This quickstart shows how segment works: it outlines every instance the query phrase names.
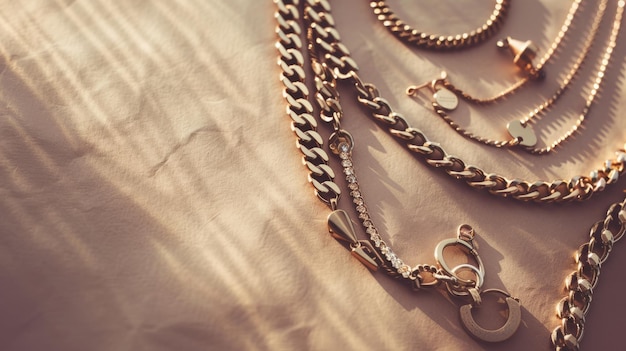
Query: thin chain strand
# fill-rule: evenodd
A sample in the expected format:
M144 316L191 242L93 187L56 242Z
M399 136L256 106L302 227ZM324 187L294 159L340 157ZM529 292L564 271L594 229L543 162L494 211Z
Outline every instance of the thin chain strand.
M510 4L510 0L497 0L494 9L486 22L479 27L471 31L455 35L441 35L426 33L413 28L402 20L391 10L386 1L382 0L374 0L370 2L370 6L379 22L391 33L399 39L409 45L424 49L444 51L447 50L457 50L469 48L475 46L484 42L498 32L502 25L506 16Z
M621 239L626 231L626 198L620 203L615 203L608 209L606 217L603 221L596 222L590 229L590 240L581 246L574 257L578 268L566 278L565 290L569 293L556 306L557 316L561 321L560 325L553 330L551 337L552 343L556 350L565 351L574 351L579 349L579 344L584 334L585 318L592 300L593 290L598 283L601 266L608 258L615 242Z
M466 101L478 105L485 105L495 103L504 99L514 94L522 87L532 80L530 77L526 76L504 90L492 97L482 98L475 97L464 90L459 88L448 80L443 81L443 86L452 91ZM541 71L546 64L550 61L570 29L572 21L576 15L580 7L582 0L575 0L572 4L560 30L544 56L540 59L535 68L537 71ZM591 40L597 31L592 29L587 36L587 41ZM603 15L595 15L595 21L598 23ZM589 50L582 50L584 52Z
M604 53L594 82L586 100L585 105L576 122L569 131L553 142L550 146L543 148L537 148L529 149L530 152L536 154L544 154L548 153L552 150L561 145L575 134L585 121L588 114L602 85L608 65L611 59L613 51L616 45L621 26L624 9L624 1L618 1L617 8L609 41Z
M378 252L386 261L384 263L385 273L395 278L403 278L416 287L420 286L419 281L415 282L418 277L417 273L401 259L381 237L368 210L354 167L354 162L350 152L345 152L338 153L341 163L350 192L355 210L365 231L369 236L368 240Z
M611 58L620 30L624 7L619 1L615 15L612 31L598 70L593 81L593 86L589 92L582 111L571 128L548 146L543 148L525 147L521 149L533 154L542 155L549 153L574 136L585 121L594 102L598 91L602 85L607 65ZM570 83L585 60L591 46L605 10L607 1L603 0L600 6L591 29L586 39L583 50L557 90L550 98L530 112L524 119L520 120L521 125L525 126L554 105L561 96L567 89ZM513 147L519 145L518 139L503 141L479 136L462 127L452 119L444 108L433 102L433 110L457 132L467 138L489 146L500 147ZM472 102L482 104L490 103L495 101L474 99L459 90L446 80L443 86L458 94L463 98Z

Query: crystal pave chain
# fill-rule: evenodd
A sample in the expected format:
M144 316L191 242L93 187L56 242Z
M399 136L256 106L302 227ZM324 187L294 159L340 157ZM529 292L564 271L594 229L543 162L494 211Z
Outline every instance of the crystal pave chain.
M457 124L447 113L457 107L457 94L465 100L475 104L484 104L496 102L493 100L480 100L471 97L454 86L444 76L427 84L433 93L433 99L432 104L433 110L457 132L467 138L489 146L502 147L513 147L522 146L522 150L539 155L546 154L554 150L572 137L584 123L595 100L597 94L603 82L608 64L611 58L620 30L624 7L624 1L618 1L611 33L595 77L592 81L591 87L586 99L585 104L572 127L548 146L540 148L536 147L537 137L530 124L554 105L566 90L585 59L593 42L607 4L607 0L603 0L600 4L591 29L588 34L580 54L553 95L528 113L525 118L507 123L507 130L513 138L508 140L496 140L479 136ZM412 86L407 89L407 94L414 95L420 86Z
M380 23L399 39L410 45L420 48L435 50L456 50L468 48L479 44L485 41L498 32L506 16L510 3L508 0L496 0L494 9L485 23L481 26L471 31L455 35L441 35L426 33L413 28L402 20L391 10L386 1L380 0L370 1L370 6Z
M368 246L357 239L349 217L345 211L335 209L328 217L329 229L332 235L340 241L348 243L354 256L372 270L376 270L377 266L375 262L381 262L387 274L405 281L416 290L438 287L444 285L450 295L470 301L459 308L461 322L469 334L478 339L488 342L501 342L511 337L517 330L521 321L521 307L518 299L501 290L495 289L482 289L482 285L485 280L485 271L482 261L474 244L475 236L474 228L466 224L459 226L456 239L445 239L436 246L434 255L437 265L421 264L412 268L403 261L382 238L375 226L369 213L355 173L352 157L353 142L351 136L330 147L335 150L340 159L355 209L369 239ZM471 310L480 307L482 299L486 294L497 294L503 297L508 310L507 320L500 328L492 330L484 328L474 321ZM450 267L444 257L444 250L450 246L456 246L465 251L466 255L473 259L477 264L468 263ZM475 279L467 279L460 275L464 272L474 275Z
M326 1L320 1L313 10L311 6L308 11L311 21L309 50L320 62L329 67L334 79L346 81L355 87L358 102L371 112L371 117L376 121L386 126L389 133L400 141L411 151L423 158L429 166L440 169L454 179L464 182L473 188L486 191L493 195L527 201L543 203L556 202L581 201L587 200L595 193L603 191L606 186L617 183L620 175L626 172L626 152L624 148L617 150L615 158L606 160L601 168L591 171L588 176L575 176L568 180L542 181L531 182L518 179L509 179L501 175L489 173L478 167L466 164L463 160L449 154L437 143L429 140L425 134L417 128L413 128L403 116L392 108L387 100L383 98L373 84L366 83L359 77L357 65L351 57L348 48L340 42L340 36L328 11ZM325 113L329 116L342 110L338 100L333 102Z
M480 288L484 279L484 267L472 243L475 234L470 226L460 225L457 239L443 240L435 250L437 266L421 265L411 268L400 259L380 237L368 213L355 173L351 156L353 144L352 138L340 125L341 112L334 113L329 106L338 106L338 95L333 77L327 79L326 75L331 73L329 66L312 58L312 65L316 78L316 99L321 108L320 118L332 126L334 131L330 138L330 148L340 158L357 212L370 237L370 243L358 239L347 214L337 208L340 191L334 180L334 173L328 165L328 156L324 150L324 140L315 130L317 126L305 81L304 61L301 38L302 30L298 0L274 0L276 7L278 63L281 68L280 79L284 86L283 95L287 102L287 114L292 120L292 128L298 140L298 147L304 156L303 160L309 171L309 178L319 199L330 207L333 211L329 217L329 228L334 237L347 244L354 256L371 269L381 266L391 275L404 278L416 288L432 287L444 281L450 293L456 296L467 294L473 303L462 306L460 310L462 323L470 333L487 341L494 341L515 331L515 325L520 319L518 302L500 290L483 290L482 295L489 293L503 294L509 311L507 323L498 330L485 330L475 323L471 314L472 306L478 304L481 295ZM582 246L577 255L578 270L570 276L567 287L571 293L559 305L559 317L563 320L562 325L553 332L553 342L557 350L575 350L582 335L581 310L584 317L590 301L590 292L597 282L600 264L605 261L614 242L623 236L626 224L625 201L610 208L607 219L592 228L591 239L588 244ZM466 264L450 268L443 258L443 249L452 245L459 246L475 259L477 265ZM334 22L329 12L320 14L320 10L330 11L330 5L324 0L309 0L305 8L308 19L314 19L327 24ZM461 271L468 271L475 274L476 280L463 280L457 275ZM383 260L378 254L385 256Z
M519 301L503 291L491 289L478 291L485 276L480 257L475 253L479 265L464 264L453 268L447 267L443 255L443 249L448 245L458 245L473 253L474 230L468 225L459 226L457 239L443 240L434 251L438 266L423 264L411 268L383 241L368 212L358 181L351 156L352 146L343 142L337 149L355 208L372 245L376 247L381 256L370 256L380 261L382 256L386 261L383 265L388 275L404 278L415 290L438 287L443 282L452 296L461 296L465 293L470 294L474 299L472 303L461 307L461 321L470 334L484 341L497 342L505 340L514 334L521 320ZM567 294L556 306L556 315L561 323L551 332L551 341L557 351L570 351L579 350L579 345L584 335L585 317L591 306L593 291L598 284L602 264L606 262L615 243L621 239L626 232L626 198L622 202L611 205L604 220L596 222L590 229L589 241L580 246L575 255L576 270L565 278L565 289ZM480 306L480 296L488 293L498 293L504 295L509 311L509 316L505 325L496 330L487 330L479 326L471 316L471 308ZM341 240L347 236L339 234L341 225L336 224L341 222L346 229L349 224L349 218L339 209L329 215L329 227L332 235ZM476 274L476 280L464 280L456 274L463 269L468 269ZM360 259L369 268L375 270L371 263L375 259L371 257L371 261ZM358 242L355 233L351 242ZM462 283L471 283L470 288ZM353 256L356 250L352 248Z

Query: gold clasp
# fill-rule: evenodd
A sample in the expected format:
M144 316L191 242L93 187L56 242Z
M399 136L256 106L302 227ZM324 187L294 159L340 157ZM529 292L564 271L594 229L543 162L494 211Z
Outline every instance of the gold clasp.
M447 239L442 241L436 246L434 254L435 259L443 274L451 279L443 279L447 286L448 290L452 295L459 296L467 296L469 293L468 288L480 289L484 281L485 271L483 262L473 244L475 233L472 227L466 224L464 224L458 227L456 239ZM475 259L477 266L470 264L461 264L451 268L446 262L444 258L444 250L450 246L459 246ZM469 270L476 274L476 280L470 280L464 279L458 276L458 272L462 270Z
M416 95L418 91L424 88L429 87L432 92L436 92L437 88L440 84L444 83L447 77L447 73L444 71L442 71L439 78L434 79L430 81L423 83L419 85L413 85L408 87L405 92L408 96L412 96Z
M435 104L449 111L456 109L458 105L458 98L455 93L444 87L447 77L447 73L442 70L440 77L429 82L418 85L409 86L406 90L406 94L410 96L415 96L418 91L426 87L429 87L432 93L433 104Z
M444 282L450 294L457 297L471 297L471 303L460 306L460 316L462 323L469 334L478 339L488 342L499 342L510 338L517 330L521 321L521 307L518 299L503 291L495 289L480 290L484 281L485 271L483 263L474 244L475 232L471 226L464 224L458 227L457 239L449 239L441 241L435 248L435 258L440 270L434 277ZM491 293L498 293L504 295L508 310L507 322L500 328L493 330L483 328L473 319L472 309L482 304L482 296ZM476 265L465 263L451 268L446 262L443 256L444 250L450 246L459 246L475 259ZM460 278L458 272L462 270L469 270L476 275L475 280Z

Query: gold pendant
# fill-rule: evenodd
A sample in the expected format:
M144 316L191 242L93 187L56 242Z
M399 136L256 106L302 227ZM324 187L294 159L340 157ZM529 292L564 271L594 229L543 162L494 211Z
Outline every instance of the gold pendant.
M449 90L445 88L438 88L434 94L433 93L433 98L436 103L443 108L450 111L456 109L458 105L458 97L454 93Z
M474 319L472 315L472 309L476 306L473 304L467 304L460 307L460 318L464 327L471 335L480 340L488 342L501 342L511 337L517 330L521 321L521 309L519 301L503 291L492 289L482 291L481 295L488 293L499 293L505 295L505 301L508 307L508 317L506 323L500 328L493 330L486 329L480 326Z
M349 245L352 255L356 258L369 269L376 272L379 266L376 260L380 261L380 259L373 248L370 243L364 240L358 240L354 228L347 212L340 210L334 210L328 217L328 226L330 234L339 241Z
M537 138L531 126L522 124L522 121L518 120L514 120L507 124L507 129L509 133L513 138L518 140L518 144L527 147L533 147L537 142Z

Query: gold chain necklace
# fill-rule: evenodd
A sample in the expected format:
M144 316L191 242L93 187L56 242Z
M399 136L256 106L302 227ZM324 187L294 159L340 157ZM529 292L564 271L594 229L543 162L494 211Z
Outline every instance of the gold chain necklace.
M551 152L568 140L576 133L585 121L594 102L598 91L602 85L606 70L616 44L621 25L624 7L622 3L618 2L611 33L603 55L587 96L585 104L572 127L548 146L540 148L536 147L537 137L530 124L554 105L566 90L586 58L595 37L606 7L607 1L603 0L600 5L595 17L580 54L553 95L544 102L534 108L523 119L510 121L507 125L507 130L513 139L506 140L497 140L476 135L458 124L449 116L448 111L454 110L457 105L457 96L461 96L466 101L480 105L490 104L500 100L512 94L520 85L515 85L515 89L510 89L492 98L484 99L474 98L453 85L444 76L421 86L412 86L407 89L407 94L414 95L420 87L429 86L433 94L432 106L434 111L458 133L467 138L489 146L499 147L513 147L522 146L522 150L535 154L542 155ZM543 66L543 62L537 66L540 70ZM559 37L563 37L565 32L561 32ZM527 82L527 79L519 82Z
M443 35L426 33L413 28L395 14L390 8L384 0L370 1L370 6L380 23L399 39L408 44L419 48L437 50L457 50L471 47L479 44L485 41L498 32L506 16L510 2L507 0L496 0L494 9L486 22L481 26L471 31L454 35Z
M309 178L319 198L333 210L328 219L331 234L349 247L353 255L371 269L383 268L390 275L403 278L417 289L431 287L444 283L453 296L469 296L471 303L461 307L461 320L470 333L487 341L498 341L513 334L520 319L517 301L504 292L497 290L480 290L485 273L480 257L472 244L474 237L473 229L467 225L459 226L457 239L443 240L435 250L437 266L419 265L412 268L404 263L381 238L367 211L354 170L351 154L354 143L351 135L341 127L342 111L340 107L336 83L337 78L345 77L345 69L355 70L355 62L349 58L346 46L339 44L339 33L330 29L334 26L329 3L324 0L307 0L301 14L298 0L273 0L277 6L276 14L278 41L276 46L279 54L278 64L281 68L281 80L284 85L283 95L287 102L287 113L291 120L305 164L310 172ZM559 302L559 316L563 323L552 332L553 346L559 350L576 349L583 334L585 315L591 302L592 290L597 283L601 264L607 259L613 244L626 233L626 200L611 206L605 219L592 226L590 241L581 247L576 256L578 268L567 280L568 296ZM334 173L328 163L329 158L324 149L324 140L316 130L317 124L306 83L305 60L302 46L302 12L307 19L307 35L310 44L311 64L315 77L316 100L320 108L320 119L332 126L334 131L329 140L330 149L339 156L355 207L369 237L369 241L359 240L346 212L336 209L341 192L339 187L334 181ZM475 323L471 315L471 310L486 293L502 294L509 309L509 316L506 324L498 330L485 330ZM464 264L450 268L443 258L442 252L447 246L461 246L476 261L476 265ZM321 44L320 35L332 36L337 42L330 46ZM325 48L333 48L344 57L334 59L325 52ZM461 278L461 272L472 273L475 279ZM625 157L620 164L614 163L610 167L618 166L624 168Z

